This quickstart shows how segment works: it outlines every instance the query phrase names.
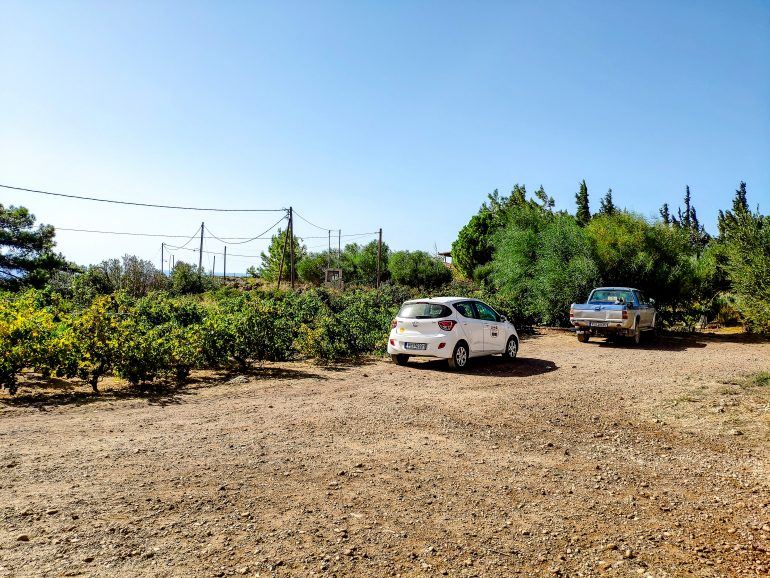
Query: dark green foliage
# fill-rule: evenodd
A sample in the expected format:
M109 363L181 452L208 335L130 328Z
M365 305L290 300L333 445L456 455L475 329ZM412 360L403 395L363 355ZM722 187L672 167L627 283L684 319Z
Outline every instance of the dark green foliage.
M206 288L206 283L207 277L203 276L196 266L178 260L175 264L170 277L170 291L176 295L186 295L203 293Z
M744 317L744 322L748 330L759 332L770 332L770 218L750 209L748 203L745 183L742 182L733 199L733 209L720 214L719 219L720 237L718 241L725 257L723 267L729 279L738 309Z
M492 278L499 294L498 299L504 303L510 303L514 307L505 307L513 319L529 324L536 323L561 324L567 321L570 303L582 296L595 284L599 277L592 255L589 237L572 216L564 213L554 214L539 207L527 204L511 210L508 224L497 236Z
M7 208L0 204L0 287L15 289L24 286L42 287L54 272L73 269L61 255L54 253L55 241L55 229L49 225L40 225L35 229L35 217L26 208L10 206Z
M453 264L462 275L469 279L473 279L479 282L483 282L492 270L491 264L494 245L493 237L505 225L510 209L526 204L537 204L533 201L526 199L526 186L515 184L509 196L501 196L497 189L487 197L487 201L483 203L479 211L459 232L456 240L452 245L452 256ZM553 199L547 195L542 187L535 193L542 207L550 210L554 203Z
M554 199L547 194L542 185L535 193L536 199L540 201L542 208L549 210L553 209L555 205Z
M253 272L260 277L268 281L278 281L281 264L281 256L284 255L283 270L281 277L282 280L290 280L290 256L291 246L289 242L293 243L294 247L294 257L295 267L297 267L307 253L305 246L301 244L300 239L293 234L291 241L285 242L289 231L283 231L279 228L277 234L272 236L270 245L267 252L260 253L262 262L259 269ZM298 278L295 269L295 279ZM284 254L284 244L286 245Z
M694 279L693 261L690 256L687 232L680 229L651 224L642 217L621 211L612 217L600 215L595 217L587 228L593 247L603 284L611 286L631 286L642 290L661 307L679 307L687 302L692 294Z
M584 179L580 184L579 190L575 196L577 208L575 217L579 225L583 226L587 225L591 218L589 203L589 195L586 183Z
M499 227L499 219L495 214L489 211L482 211L472 216L468 224L463 227L458 234L457 240L452 244L452 258L454 266L464 275L469 278L473 278L475 271L478 267L490 262L492 258L493 249L492 242L492 235Z
M327 268L330 256L326 253L310 253L298 263L297 270L299 280L306 284L315 285L319 285L325 280L325 269Z
M610 188L601 200L600 203L600 209L599 213L605 215L613 215L617 210L614 204L612 197L612 189Z
M413 287L435 288L449 282L452 278L451 271L445 266L443 262L422 251L399 251L392 254L389 261L389 270L391 278L396 283Z
M305 283L319 285L325 278L325 271L330 263L331 268L341 268L343 273L343 280L346 285L359 285L372 286L376 285L377 275L378 241L374 240L364 245L354 243L346 245L339 256L336 251L311 254L305 257L298 265L299 279ZM381 281L387 280L389 276L388 265L390 250L387 244L382 243L380 277Z
M672 222L668 203L664 203L659 211L662 221L664 225L669 226Z

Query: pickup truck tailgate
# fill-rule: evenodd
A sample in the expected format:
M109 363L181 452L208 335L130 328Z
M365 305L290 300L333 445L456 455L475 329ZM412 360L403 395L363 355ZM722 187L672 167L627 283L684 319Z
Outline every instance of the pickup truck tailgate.
M622 314L625 305L578 305L573 306L574 320L604 322L606 321L619 322L623 320Z

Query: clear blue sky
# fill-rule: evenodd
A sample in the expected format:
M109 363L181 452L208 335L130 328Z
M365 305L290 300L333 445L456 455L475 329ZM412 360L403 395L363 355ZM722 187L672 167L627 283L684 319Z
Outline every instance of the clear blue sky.
M770 210L770 3L765 1L589 2L172 2L3 2L0 6L0 183L32 188L150 202L246 207L295 207L313 222L348 233L374 231L381 226L392 249L447 250L461 227L493 188L506 192L518 181L534 191L541 183L561 207L572 211L579 180L586 178L594 208L609 186L617 203L651 217L665 200L675 207L688 183L701 218L713 231L717 209L728 205L739 180L747 180L751 203ZM215 215L126 208L0 191L0 203L27 205L41 221L64 227L191 234L204 218L217 235L254 236L275 221L274 215ZM161 240L59 232L59 248L72 260L86 264L129 252L158 261ZM323 234L298 221L298 235ZM264 246L256 243L230 251L256 253ZM232 258L231 269L242 270L250 263ZM222 244L211 241L206 248L218 251Z

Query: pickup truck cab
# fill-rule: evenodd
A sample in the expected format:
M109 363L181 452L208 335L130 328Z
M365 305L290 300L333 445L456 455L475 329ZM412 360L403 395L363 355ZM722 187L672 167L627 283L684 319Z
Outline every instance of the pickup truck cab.
M640 343L642 331L655 331L657 313L652 303L647 301L642 292L634 288L624 287L600 287L592 291L587 302L582 304L572 304L570 310L570 322L575 327L578 341L587 342L592 335L610 338L617 336L626 336L631 338L635 344Z

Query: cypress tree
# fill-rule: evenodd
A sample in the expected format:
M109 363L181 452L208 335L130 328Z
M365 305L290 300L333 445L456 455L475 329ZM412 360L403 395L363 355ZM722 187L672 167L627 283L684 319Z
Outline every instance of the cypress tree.
M585 180L581 180L579 192L575 196L577 205L576 218L577 222L582 226L584 226L590 221L591 217L589 205L589 198L588 189Z

